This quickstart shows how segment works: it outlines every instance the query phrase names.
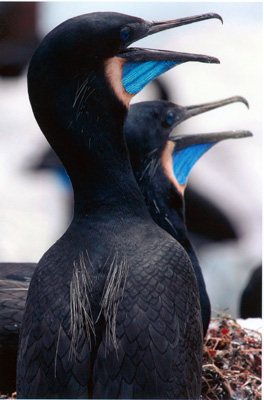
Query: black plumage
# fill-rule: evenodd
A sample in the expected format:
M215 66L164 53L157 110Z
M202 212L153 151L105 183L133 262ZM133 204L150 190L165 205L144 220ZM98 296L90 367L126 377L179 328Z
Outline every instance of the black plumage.
M2 393L10 394L15 391L16 383L16 364L19 338L19 334L29 283L35 269L36 264L32 263L0 263L0 361L0 388Z
M242 293L240 301L240 314L241 318L262 318L262 265L260 265L251 272L249 279Z
M132 398L198 398L200 393L202 352L201 318L197 284L193 268L185 251L175 240L152 221L132 172L123 135L123 127L130 99L150 78L146 70L140 72L141 80L131 81L131 71L148 62L165 65L165 70L178 63L189 61L219 62L207 56L133 48L126 49L132 42L155 32L187 23L220 16L213 14L163 23L151 23L137 18L116 13L93 13L71 19L60 25L45 37L31 60L28 75L29 98L38 124L65 166L73 186L75 203L73 220L65 233L42 257L31 280L20 337L17 372L17 397L32 398ZM171 323L161 317L164 313L170 315Z
M130 107L129 116L126 121L124 132L129 151L132 167L146 204L154 221L176 239L184 248L187 252L194 268L199 288L203 325L203 331L205 336L210 321L211 311L210 301L207 292L201 268L193 246L189 238L185 222L184 185L180 185L173 171L173 150L169 151L169 157L167 161L168 146L174 146L172 141L176 141L175 149L183 149L204 143L213 141L216 143L220 140L240 136L236 133L214 135L191 135L189 141L187 136L177 138L173 132L174 128L183 121L193 116L237 101L241 101L248 106L247 100L239 96L216 102L187 107L182 107L167 101L153 101L135 104ZM188 165L189 160L187 156L182 163L185 169L184 162ZM182 141L188 140L187 145L182 146ZM241 136L247 136L247 132L242 134Z

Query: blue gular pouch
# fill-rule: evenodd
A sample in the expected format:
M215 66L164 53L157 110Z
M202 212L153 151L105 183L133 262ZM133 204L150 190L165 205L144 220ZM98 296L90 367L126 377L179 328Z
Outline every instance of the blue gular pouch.
M210 143L205 143L193 145L178 151L177 152L176 146L172 156L173 158L173 171L176 179L179 184L184 185L186 184L188 176L193 166L205 152L209 150L209 149L218 142L212 142Z
M176 65L183 63L180 61L164 61L156 61L134 62L126 62L123 67L123 73L122 80L123 86L126 91L131 94L136 94L142 90L144 86L145 86L151 81L172 68Z

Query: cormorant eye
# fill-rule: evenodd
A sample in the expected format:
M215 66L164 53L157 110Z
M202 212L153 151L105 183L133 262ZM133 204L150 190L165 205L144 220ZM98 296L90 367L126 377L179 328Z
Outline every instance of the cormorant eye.
M122 29L120 35L122 41L127 41L129 39L131 30L129 27L126 27Z
M173 114L174 113L170 112L167 114L166 121L167 125L170 125L168 126L172 125L174 118Z

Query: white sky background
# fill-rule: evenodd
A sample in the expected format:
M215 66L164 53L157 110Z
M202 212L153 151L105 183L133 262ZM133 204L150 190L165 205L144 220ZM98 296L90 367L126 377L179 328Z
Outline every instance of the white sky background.
M43 6L40 17L40 29L44 35L61 22L76 15L97 11L115 11L129 14L149 20L163 20L184 17L188 16L191 10L191 15L200 14L207 12L218 12L224 19L224 23L227 23L226 18L231 17L241 24L250 23L262 25L262 2L231 2L227 1L221 2L188 2L184 1L180 2L171 1L169 2L149 1L145 2L137 1L126 1L114 2L110 1L106 2L104 1L62 2L43 2ZM156 44L159 37L163 34L161 32L154 40Z

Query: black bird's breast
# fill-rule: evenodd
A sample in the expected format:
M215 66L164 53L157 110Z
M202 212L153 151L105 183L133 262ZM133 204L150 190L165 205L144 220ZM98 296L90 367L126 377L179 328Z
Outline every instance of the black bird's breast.
M43 397L53 392L53 397L112 398L182 398L189 386L189 399L199 395L201 372L199 368L202 344L200 312L196 279L189 259L182 247L166 233L152 223L126 227L121 233L93 227L93 240L88 229L85 236L79 228L76 234L69 232L50 249L42 258L31 281L23 324L23 335L20 339L20 362L24 365L18 369L24 374L20 397Z

